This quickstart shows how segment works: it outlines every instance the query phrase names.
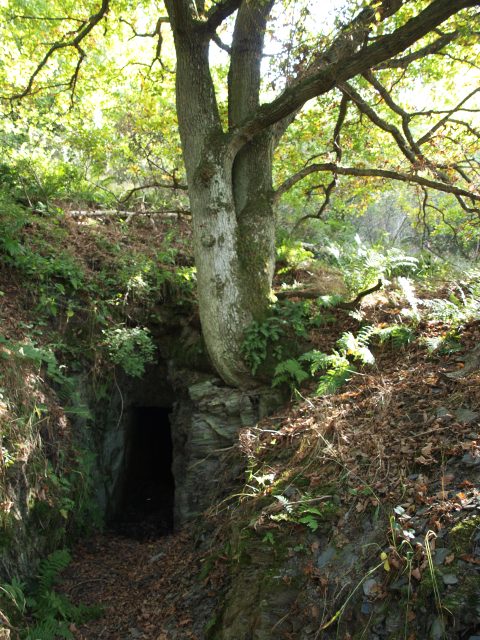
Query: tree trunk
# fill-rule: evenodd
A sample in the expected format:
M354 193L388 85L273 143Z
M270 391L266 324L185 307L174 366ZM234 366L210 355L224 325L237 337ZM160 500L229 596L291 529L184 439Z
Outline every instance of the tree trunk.
M176 91L179 126L186 169L193 224L194 249L197 274L199 307L203 333L209 354L218 373L230 385L249 388L255 384L243 360L241 347L246 329L253 320L264 317L269 303L274 261L274 225L272 181L272 149L271 134L267 131L258 136L238 153L232 151L229 134L223 132L208 64L208 38L199 38L199 31L193 29L186 3L171 0L166 3L173 27L177 57ZM231 125L253 112L258 103L260 53L264 34L259 40L256 35L253 43L247 43L247 56L242 59L245 48L232 53L232 61L238 61L234 79L229 84L236 98L231 101L237 111L229 116ZM248 17L249 9L236 20L247 35L248 27L244 19ZM252 74L251 55L256 56L258 70Z
M252 386L251 377L243 362L241 348L245 329L255 317L264 312L267 299L263 300L256 290L259 278L255 283L251 277L252 268L249 259L250 246L259 252L253 257L260 263L269 263L270 255L259 256L263 242L261 229L250 228L251 238L244 239L245 228L240 231L233 194L232 163L222 145L210 144L206 159L198 167L194 181L189 190L193 221L194 248L197 272L199 307L203 333L209 354L217 371L227 383L242 387ZM263 291L270 290L270 281L263 283ZM268 280L266 272L263 279Z
M224 141L207 144L205 157L196 169L194 181L189 180L189 191L193 222L193 231L200 313L204 338L215 368L227 383L243 387L252 386L252 379L244 364L241 351L245 330L253 320L264 318L269 302L274 262L274 223L271 190L264 190L264 184L271 185L271 162L261 163L266 154L265 143L252 144L244 160L248 171L236 172ZM237 199L239 191L248 194L240 203ZM258 189L251 188L256 181Z

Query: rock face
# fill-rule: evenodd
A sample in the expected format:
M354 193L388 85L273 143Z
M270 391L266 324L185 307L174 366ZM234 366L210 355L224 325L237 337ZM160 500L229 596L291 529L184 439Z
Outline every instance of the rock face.
M108 518L118 510L125 487L125 467L131 441L132 429L136 428L134 413L136 407L171 407L175 397L169 379L166 362L160 361L154 366L149 367L144 377L140 379L133 379L126 376L121 377L116 385L112 386L106 400L91 408L95 416L95 431L97 443L96 447L98 456L99 481L97 485L96 498L101 510Z
M0 581L8 581L11 576L16 574L22 576L27 575L32 565L35 566L37 553L42 552L46 546L40 536L29 530L28 526L30 517L28 506L28 496L31 489L26 473L28 463L28 459L17 461L8 469L4 479L5 487L5 499L1 508L5 510L1 515L0 544Z
M219 494L219 486L222 482L222 474L233 477L242 470L225 464L225 457L233 444L241 427L253 424L281 402L279 393L267 390L245 392L227 386L217 378L205 373L177 369L171 360L168 371L164 362L153 367L141 381L123 381L122 388L123 407L120 407L119 393L114 394L100 419L103 423L99 461L103 483L98 487L97 498L107 516L117 510L125 487L125 461L128 455L131 430L136 427L132 422L132 413L135 407L171 407L170 422L173 453L172 470L175 482L174 515L175 528L179 529L214 503Z
M258 417L258 403L256 398L236 389L223 386L219 379L211 378L189 386L184 392L184 397L176 402L171 420L173 444L173 472L175 480L175 524L177 528L195 517L213 503L212 496L217 495L222 474L225 470L225 466L222 462L226 451L231 447L241 427L254 424Z

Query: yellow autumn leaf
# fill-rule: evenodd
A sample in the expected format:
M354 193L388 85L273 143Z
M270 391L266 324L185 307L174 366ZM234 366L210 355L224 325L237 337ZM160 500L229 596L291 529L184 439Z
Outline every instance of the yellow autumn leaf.
M384 552L383 551L380 555L380 557L383 562L383 567L385 571L389 572L390 570L390 566L387 554Z

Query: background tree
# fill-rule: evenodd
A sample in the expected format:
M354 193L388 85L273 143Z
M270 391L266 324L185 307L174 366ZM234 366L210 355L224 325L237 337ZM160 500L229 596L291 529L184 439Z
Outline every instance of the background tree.
M39 47L43 50L37 62L24 69L25 84L18 88L10 79L10 105L45 88L52 92L68 89L73 101L88 55L100 57L99 38L101 24L109 38L114 38L112 24L123 24L137 40L150 36L155 39L155 64L162 66L161 49L167 23L172 28L176 57L176 108L192 216L201 321L206 342L214 366L227 383L245 386L253 384L240 354L245 327L265 315L270 301L275 252L275 208L281 197L301 182L315 175L330 176L310 188L324 195L316 215L321 216L329 204L341 177L384 179L416 184L424 193L424 211L435 205L429 194L432 189L451 195L466 217L473 220L478 216L478 161L473 148L479 137L476 128L463 118L466 109L475 109L478 88L470 86L454 104L432 108L405 106L405 87L419 87L424 74L443 74L441 61L469 66L472 75L476 75L478 5L474 0L437 0L406 2L391 0L346 3L332 33L314 32L308 2L275 2L271 0L221 0L216 3L186 0L165 0L166 15L154 15L153 25L144 31L129 18L129 3L105 0L86 18L77 13L80 8L63 5L63 13L37 14L25 15L13 1L8 10L17 24L42 25L24 48ZM316 128L328 127L321 153L313 152L293 175L285 176L274 191L272 176L274 154L283 137L308 101L319 96L323 112ZM228 53L228 74L212 73L211 43L215 43ZM262 63L265 45L280 42L269 73ZM356 133L368 123L366 132L389 153L381 156ZM291 35L282 31L279 9L292 16L294 27ZM170 186L179 187L175 172L169 169ZM40 45L47 32L52 45ZM15 59L25 59L20 47ZM270 100L275 85L280 91ZM223 29L227 43L219 38ZM154 11L147 2L144 11Z

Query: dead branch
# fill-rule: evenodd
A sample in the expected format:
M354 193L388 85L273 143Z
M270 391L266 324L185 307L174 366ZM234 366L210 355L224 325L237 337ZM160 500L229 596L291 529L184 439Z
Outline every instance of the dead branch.
M156 181L144 184L133 188L128 191L127 194L119 199L118 202L123 203L127 202L132 196L136 192L148 189L155 188L159 188L177 190L181 190L185 191L188 189L187 185L178 182L175 179L172 183L160 181Z
M276 291L275 295L279 300L292 298L309 299L316 299L323 295L323 293L317 289L311 288L305 289L292 289ZM344 310L354 310L365 296L379 290L384 285L380 278L375 285L361 292L351 301L335 303L335 307Z
M125 211L112 209L110 210L74 210L66 211L66 215L76 218L95 218L99 219L106 218L117 218L122 220L126 219L128 221L134 217L144 216L147 217L154 215L155 216L162 216L168 218L178 218L183 217L187 219L191 217L191 213L188 209L178 208L168 208L160 210L132 211Z

